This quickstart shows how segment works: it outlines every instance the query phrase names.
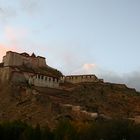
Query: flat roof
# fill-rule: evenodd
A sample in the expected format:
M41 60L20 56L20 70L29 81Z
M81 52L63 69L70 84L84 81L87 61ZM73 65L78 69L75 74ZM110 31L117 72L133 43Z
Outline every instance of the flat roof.
M94 74L82 74L84 75L80 74L82 75L66 75L66 77L74 77L87 76L95 76L96 78L96 75Z
M5 52L7 53L11 52L9 53L14 53L27 57L32 57L32 55L29 55L29 54L25 52L21 53L10 51ZM36 56L36 58L40 58L47 59L45 57L41 56Z

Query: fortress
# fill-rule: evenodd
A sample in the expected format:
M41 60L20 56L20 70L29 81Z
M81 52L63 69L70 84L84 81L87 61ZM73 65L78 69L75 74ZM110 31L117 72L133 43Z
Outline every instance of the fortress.
M4 57L2 63L0 63L0 78L1 82L8 81L14 83L28 84L30 85L42 87L59 88L59 84L61 83L65 83L66 82L76 84L76 83L87 82L96 82L103 81L99 79L94 75L75 75L65 76L59 71L47 65L46 62L45 58L41 56L37 56L33 53L34 54L30 55L26 53L20 53L9 51L8 51Z
M44 57L38 56L36 57L34 53L30 56L29 54L25 53L21 53L21 54L14 52L9 51L5 54L7 55L3 57L3 62L4 66L15 66L28 65L30 67L42 67L46 66L46 62Z

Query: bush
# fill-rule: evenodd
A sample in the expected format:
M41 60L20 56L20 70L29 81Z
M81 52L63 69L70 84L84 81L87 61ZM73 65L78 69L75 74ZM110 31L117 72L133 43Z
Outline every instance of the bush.
M82 122L73 122L66 120L60 121L56 127L56 128L51 131L47 125L45 128L40 128L39 124L38 124L34 127L30 126L23 122L19 121L1 123L0 126L0 140L102 140L100 139L107 140L124 140L122 139L129 140L136 140L140 139L140 124L136 124L133 122L128 120L118 119L119 120L100 121L96 121L92 123Z

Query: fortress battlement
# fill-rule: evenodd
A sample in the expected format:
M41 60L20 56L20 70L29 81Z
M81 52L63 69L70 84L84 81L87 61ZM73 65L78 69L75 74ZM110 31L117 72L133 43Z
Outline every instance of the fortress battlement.
M32 55L28 55L30 54L23 52L25 53L19 53L10 51L9 50L3 58L3 65L6 66L20 66L25 65L29 67L42 67L46 66L46 62L45 57L37 56L33 53Z
M103 82L103 79L99 79L95 76L97 75L90 74L88 75L69 75L61 77L62 81L65 82L73 83L73 84L85 82Z

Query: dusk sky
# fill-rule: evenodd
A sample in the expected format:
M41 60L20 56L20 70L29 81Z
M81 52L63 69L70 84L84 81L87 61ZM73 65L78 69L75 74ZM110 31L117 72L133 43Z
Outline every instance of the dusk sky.
M46 57L47 64L58 69L64 73L62 74L95 74L106 81L121 83L126 83L129 87L134 87L138 90L140 90L140 25L140 0L0 0L0 61L2 61L2 56L9 50L20 52L26 52L30 54L33 52L38 55Z

